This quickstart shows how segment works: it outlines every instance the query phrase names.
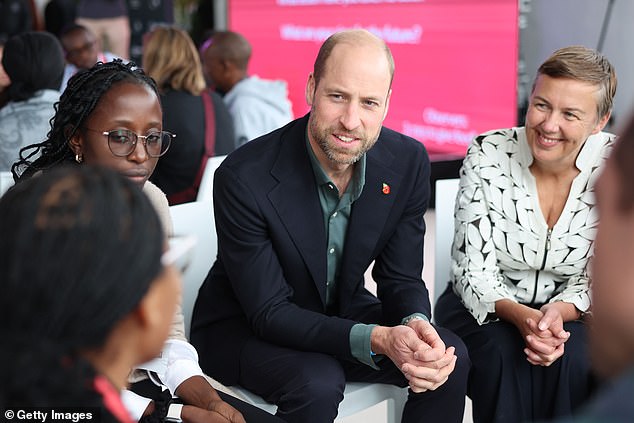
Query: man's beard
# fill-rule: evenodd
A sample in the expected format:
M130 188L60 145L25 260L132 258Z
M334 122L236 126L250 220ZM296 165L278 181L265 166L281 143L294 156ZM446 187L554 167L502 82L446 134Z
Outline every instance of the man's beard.
M345 130L333 130L332 128L320 129L312 118L309 126L310 133L321 149L329 160L341 164L350 165L359 161L363 156L376 142L378 138L378 134L370 140L364 133L359 133L349 132ZM347 150L343 151L338 149L329 142L330 136L335 133L360 140L359 148L355 151Z

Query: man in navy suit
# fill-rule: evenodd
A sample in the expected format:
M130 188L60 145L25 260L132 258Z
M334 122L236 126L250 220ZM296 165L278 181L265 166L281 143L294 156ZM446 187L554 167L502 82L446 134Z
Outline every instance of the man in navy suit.
M329 422L335 419L346 381L379 382L411 387L403 422L462 422L469 362L464 344L452 332L432 325L428 292L422 279L425 224L423 217L428 204L430 165L424 146L415 140L381 126L389 107L394 64L390 51L383 41L363 29L336 33L323 43L306 87L306 98L311 108L310 114L251 142L230 154L215 174L214 199L219 255L200 291L193 314L192 341L200 353L200 363L205 371L227 385L238 384L278 405L278 415L289 422ZM374 261L372 275L377 284L377 297L364 288L364 273Z

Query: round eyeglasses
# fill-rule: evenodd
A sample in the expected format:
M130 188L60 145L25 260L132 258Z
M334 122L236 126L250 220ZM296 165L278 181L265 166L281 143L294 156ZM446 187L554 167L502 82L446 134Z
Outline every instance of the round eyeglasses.
M139 135L132 131L128 130L120 129L109 131L99 131L88 128L84 128L90 131L99 133L102 135L107 136L108 146L113 155L120 157L125 157L129 155L135 150L138 140L142 139L143 144L147 153L150 157L156 158L165 154L171 145L171 141L176 135L166 131L154 131L150 132L146 135Z

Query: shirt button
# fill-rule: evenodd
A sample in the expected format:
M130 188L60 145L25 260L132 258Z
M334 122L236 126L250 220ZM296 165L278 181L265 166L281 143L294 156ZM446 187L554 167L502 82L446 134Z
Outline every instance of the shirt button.
M332 215L333 219L334 218L336 217L338 213L336 212L335 211Z
M330 248L329 252L330 254L334 254L335 250L334 248Z

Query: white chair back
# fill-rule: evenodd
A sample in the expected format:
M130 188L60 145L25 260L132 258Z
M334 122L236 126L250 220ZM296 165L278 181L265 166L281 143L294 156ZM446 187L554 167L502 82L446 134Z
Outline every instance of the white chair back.
M211 202L213 201L213 180L215 171L222 162L226 157L226 155L210 157L207 161L204 172L202 177L197 196L196 201Z
M434 283L434 297L433 304L435 304L437 299L445 290L450 277L451 254L454 232L454 208L459 185L459 179L442 179L436 181L435 190L435 260Z
M14 183L13 177L11 172L9 171L4 171L0 172L0 196L2 196Z
M170 213L172 218L175 236L193 235L197 240L190 264L186 268L183 275L183 291L182 307L185 320L186 335L189 337L191 318L194 304L200 287L204 281L216 257L217 251L217 242L213 212L211 202L201 202L197 201L170 206Z

